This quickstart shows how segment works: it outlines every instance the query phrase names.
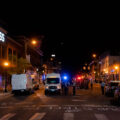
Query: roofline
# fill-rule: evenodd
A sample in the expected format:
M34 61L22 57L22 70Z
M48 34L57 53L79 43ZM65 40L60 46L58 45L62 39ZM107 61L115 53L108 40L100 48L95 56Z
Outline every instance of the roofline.
M12 37L7 36L7 39L11 40L13 42L19 46L22 47L24 46L22 45L11 38Z
M9 33L4 29L1 27L0 26L0 31L4 33L5 34Z

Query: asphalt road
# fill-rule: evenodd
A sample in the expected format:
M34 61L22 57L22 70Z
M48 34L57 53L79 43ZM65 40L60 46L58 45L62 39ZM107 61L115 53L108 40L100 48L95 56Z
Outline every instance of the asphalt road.
M70 93L68 96L61 95L61 96L54 95L46 96L44 94L44 89L43 89L36 91L34 94L27 96L22 95L20 96L9 95L4 97L0 96L0 120L119 120L120 118L120 108L116 106L111 105L110 102L110 98L103 96L99 93L95 92L92 92L92 90L77 90L77 94L76 96L72 96Z

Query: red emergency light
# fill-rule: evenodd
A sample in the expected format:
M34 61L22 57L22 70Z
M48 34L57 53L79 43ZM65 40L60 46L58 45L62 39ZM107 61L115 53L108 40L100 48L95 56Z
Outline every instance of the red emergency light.
M76 78L79 80L81 80L81 77L79 76Z

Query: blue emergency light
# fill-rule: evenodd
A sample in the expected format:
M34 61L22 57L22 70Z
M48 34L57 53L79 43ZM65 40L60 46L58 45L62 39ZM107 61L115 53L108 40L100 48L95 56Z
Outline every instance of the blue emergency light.
M66 80L69 78L66 76L64 76L63 79Z

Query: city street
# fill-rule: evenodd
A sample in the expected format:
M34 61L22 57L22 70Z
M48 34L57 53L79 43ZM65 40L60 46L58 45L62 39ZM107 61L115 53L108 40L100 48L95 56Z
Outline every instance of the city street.
M94 3L90 4L80 4L72 2L54 2L54 5L51 1L49 2L41 3L41 1L24 1L17 2L7 2L1 1L0 30L0 120L120 120L120 50L119 41L120 37L118 29L119 27L119 22L117 10L117 4L107 5Z
M72 93L68 93L70 94L66 96L62 95L61 96L55 95L51 95L45 96L44 93L44 88L41 88L41 89L37 91L33 94L28 96L24 95L15 96L11 94L4 97L0 96L0 120L115 120L119 119L120 108L116 106L114 106L110 104L110 99L112 98L108 98L104 96L102 96L100 92L96 92L93 88L93 90L90 90L78 89L76 93L77 94L76 96L72 96Z

